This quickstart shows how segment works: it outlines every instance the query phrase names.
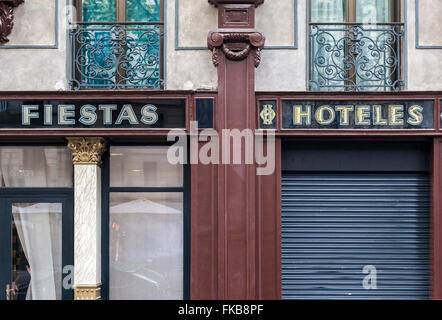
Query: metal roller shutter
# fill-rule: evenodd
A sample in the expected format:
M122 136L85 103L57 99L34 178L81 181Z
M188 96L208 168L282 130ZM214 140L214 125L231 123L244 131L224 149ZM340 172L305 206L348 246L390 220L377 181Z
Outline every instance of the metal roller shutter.
M282 293L284 299L427 299L429 294L429 179L427 174L306 174L283 173L282 182ZM363 267L369 265L376 267L376 289L364 290L363 281L367 274L363 274Z

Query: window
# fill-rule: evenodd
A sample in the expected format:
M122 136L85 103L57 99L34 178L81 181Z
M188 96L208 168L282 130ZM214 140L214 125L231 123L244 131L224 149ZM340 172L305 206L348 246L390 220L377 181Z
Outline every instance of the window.
M401 89L404 85L402 68L403 52L404 30L400 15L401 1L393 0L310 0L309 47L310 54L309 77L309 89L315 91L339 91L343 90L356 91L370 90L375 91L396 91Z
M164 6L162 0L77 0L77 22L73 26L70 33L72 48L71 86L75 89L92 89L96 88L119 89L139 88L152 89L162 89L164 76L163 62L164 50Z
M73 169L71 152L65 147L49 146L0 146L0 215L0 284L4 290L0 291L0 300L56 300L73 298L72 282L68 279L64 280L64 272L73 273Z
M182 299L188 297L188 275L189 227L185 169L183 165L171 165L167 160L168 146L112 146L110 150L109 177L109 204L108 217L103 224L107 234L103 264L108 265L108 281L108 297L112 300L140 300Z

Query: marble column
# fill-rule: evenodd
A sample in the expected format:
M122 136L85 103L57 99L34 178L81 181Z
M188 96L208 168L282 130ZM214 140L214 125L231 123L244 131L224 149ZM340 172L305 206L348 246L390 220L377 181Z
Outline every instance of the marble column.
M74 271L74 300L97 300L101 299L101 166L101 157L106 148L105 138L95 137L80 138L77 137L73 138L67 138L68 142L68 148L72 151L74 168Z

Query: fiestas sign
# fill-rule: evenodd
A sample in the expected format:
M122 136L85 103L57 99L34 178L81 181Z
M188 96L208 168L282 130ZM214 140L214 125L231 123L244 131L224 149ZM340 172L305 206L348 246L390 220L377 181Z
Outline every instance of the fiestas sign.
M76 101L0 101L0 128L18 128L22 129L31 128L186 128L186 101L182 99L159 99L146 101L135 100L131 101Z

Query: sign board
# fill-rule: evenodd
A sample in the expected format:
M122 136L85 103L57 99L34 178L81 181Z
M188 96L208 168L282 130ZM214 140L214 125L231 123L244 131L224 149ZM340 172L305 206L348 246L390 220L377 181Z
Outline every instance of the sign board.
M418 129L430 129L434 128L434 101L282 101L282 129L362 129L366 130L387 129L399 129L403 130Z
M186 128L186 99L159 99L157 100L109 101L19 101L0 101L0 129L21 129L44 128L86 128L93 129L114 128L156 128L160 129L167 128Z

